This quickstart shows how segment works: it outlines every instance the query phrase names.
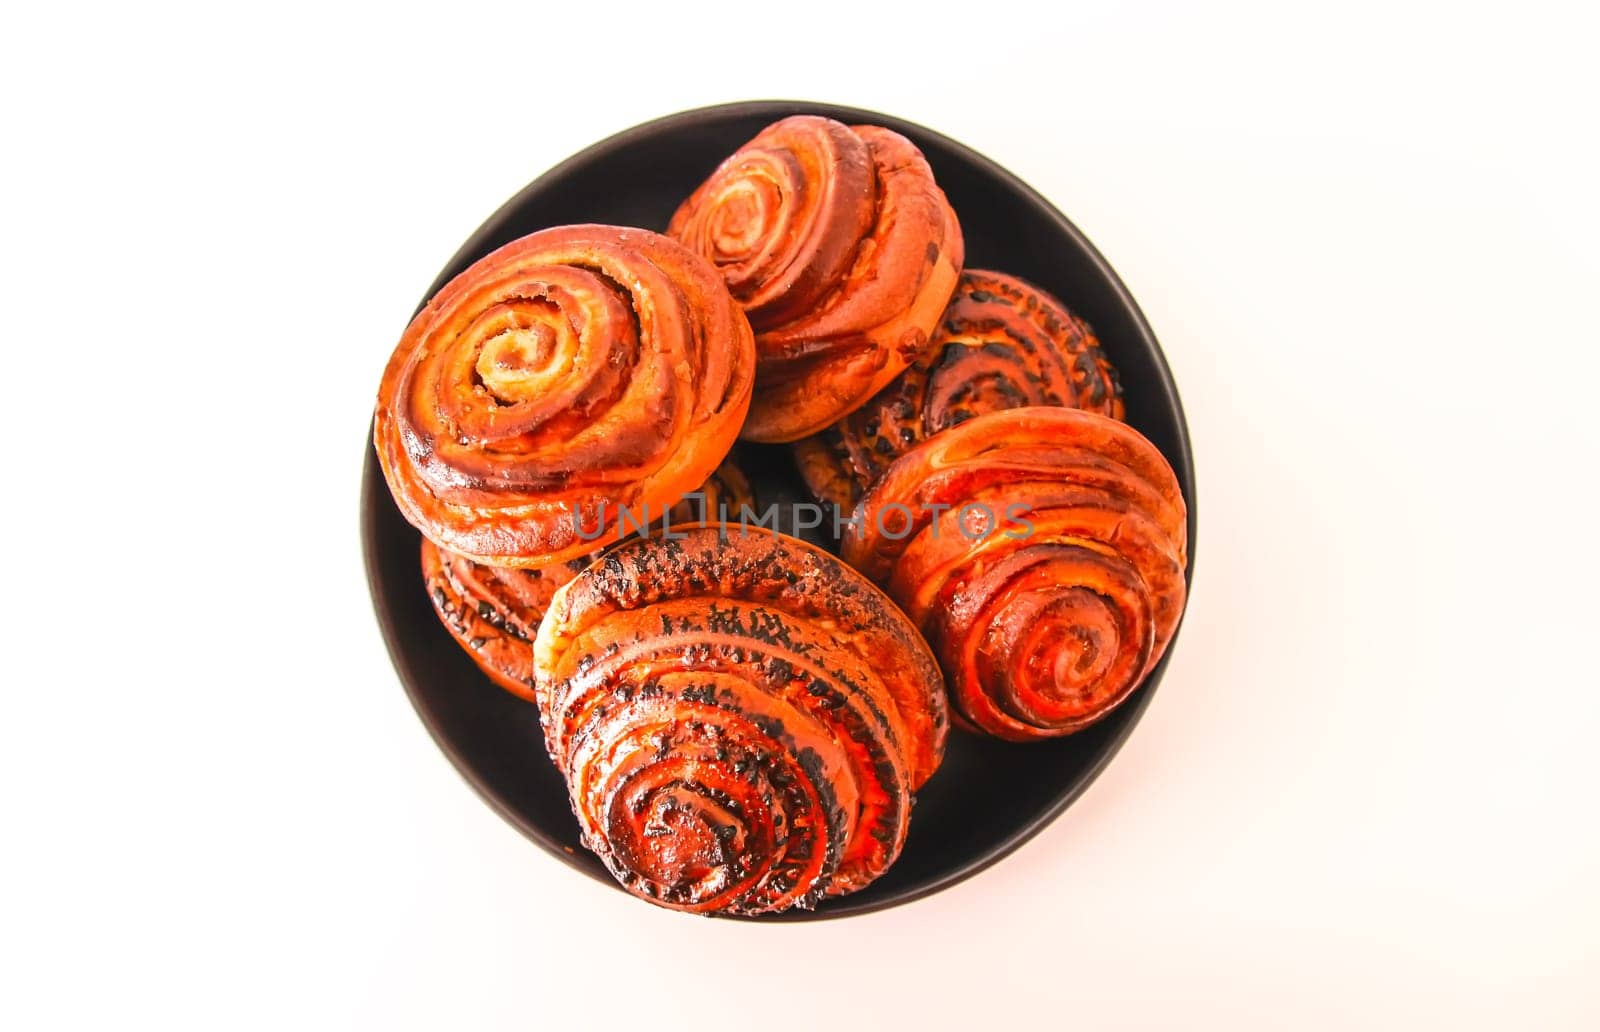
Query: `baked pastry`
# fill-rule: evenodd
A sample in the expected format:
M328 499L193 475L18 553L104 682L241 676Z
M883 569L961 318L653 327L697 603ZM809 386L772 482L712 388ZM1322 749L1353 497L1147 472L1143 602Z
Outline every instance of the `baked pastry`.
M730 450L745 414L753 381L754 351L748 323L711 265L670 239L644 230L587 225L543 230L506 245L471 265L436 294L409 324L389 363L380 386L375 423L376 452L402 514L438 547L496 566L540 567L579 557L620 536L619 510L660 512L705 480Z
M920 151L903 136L878 126L849 126L820 116L795 116L773 123L726 160L674 214L667 232L715 264L748 316L757 336L757 386L743 437L760 442L790 442L822 429L868 400L923 350L955 286L965 250L958 221Z
M912 796L942 758L948 718L937 663L910 622L877 588L833 557L794 538L719 523L656 539L633 538L613 546L557 594L535 641L535 672L548 749L566 780L585 841L629 891L664 906L687 911L753 914L803 906L865 886L885 870L903 847Z
M424 537L422 544L422 569L429 598L446 629L492 681L521 698L534 702L532 644L540 622L556 591L583 570L593 560L593 553L541 568L495 567L444 551ZM748 478L728 459L693 496L682 499L667 513L668 528L698 522L725 510L736 517L744 506L755 506Z
M588 555L555 565L531 569L489 566L440 549L424 537L421 548L422 571L429 598L446 629L494 683L528 701L535 701L532 673L532 642L543 615L556 591L589 564Z
M1155 446L1128 425L1095 413L1056 407L1027 407L978 416L930 438L898 459L859 503L843 542L843 557L885 588L923 630L941 660L954 709L976 728L1004 739L1025 741L1074 733L1100 719L1131 694L1163 654L1180 620L1186 597L1186 506L1175 474Z
M921 356L867 403L828 428L794 444L798 466L813 495L846 513L898 456L934 434L983 413L1027 406L1058 405L1079 408L1121 420L1124 411L1118 378L1091 329L1050 294L1018 278L998 272L967 269L929 346Z

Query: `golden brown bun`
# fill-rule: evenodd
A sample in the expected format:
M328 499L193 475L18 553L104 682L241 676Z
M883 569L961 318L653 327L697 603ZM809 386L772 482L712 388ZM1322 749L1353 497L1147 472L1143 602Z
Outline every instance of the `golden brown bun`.
M706 479L729 452L746 413L755 369L749 324L712 267L671 239L642 230L588 225L543 230L506 245L470 266L441 290L411 322L389 362L378 395L375 430L378 455L392 493L404 516L442 549L492 566L539 567L575 559L620 536L619 507L658 514Z
M675 213L667 232L715 264L748 314L757 336L757 387L743 436L752 441L785 443L819 431L861 405L923 351L956 284L965 253L959 223L921 152L900 134L875 126L851 127L824 117L796 116L775 122L724 162Z

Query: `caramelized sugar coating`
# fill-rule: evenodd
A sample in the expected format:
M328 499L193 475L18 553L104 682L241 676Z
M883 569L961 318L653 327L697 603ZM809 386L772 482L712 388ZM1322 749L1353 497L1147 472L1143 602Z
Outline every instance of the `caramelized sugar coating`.
M920 151L901 135L876 126L851 126L816 116L794 116L774 123L726 160L675 213L667 232L716 265L757 332L757 386L743 437L758 442L792 441L822 429L864 403L923 351L955 286L965 251L958 221Z
M900 457L861 501L843 545L844 558L886 588L923 630L941 660L954 709L978 730L1020 742L1068 734L1094 723L1126 698L1161 657L1179 622L1186 599L1186 506L1175 474L1158 450L1130 426L1096 413L1056 407L1029 407L982 415L939 433Z
M1093 411L1118 420L1124 416L1119 381L1091 328L1051 295L1018 278L1001 273L969 269L965 271L928 350L865 405L818 434L795 443L797 463L813 495L847 513L896 458L929 437L979 414L1027 406L1059 405Z
M746 412L754 379L754 345L747 321L711 265L668 238L642 230L588 225L544 230L510 243L473 264L443 288L410 323L385 370L378 397L374 438L386 478L402 514L441 549L496 566L541 567L577 558L620 536L619 507L660 512L705 480L729 452Z
M794 538L719 524L615 545L557 593L534 644L537 687L549 752L566 779L585 840L629 891L666 907L697 912L759 913L814 905L819 899L860 889L884 871L903 848L913 791L938 767L948 720L937 663L910 622L874 585L833 557Z

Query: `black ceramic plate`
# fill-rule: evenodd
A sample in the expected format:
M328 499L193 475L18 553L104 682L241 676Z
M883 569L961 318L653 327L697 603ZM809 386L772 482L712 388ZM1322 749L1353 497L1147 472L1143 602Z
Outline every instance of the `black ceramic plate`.
M1196 489L1187 432L1179 397L1158 344L1126 288L1081 233L1037 193L988 159L928 129L874 112L813 103L749 102L690 111L641 125L594 145L538 178L494 214L448 263L427 295L493 248L538 229L560 224L596 222L663 230L675 207L727 156L771 122L790 114L810 113L893 128L920 146L961 221L969 267L1011 272L1048 289L1093 325L1124 383L1128 421L1153 441L1173 465L1188 500L1190 575L1196 544ZM584 874L614 884L600 862L582 847L561 778L544 751L535 708L491 684L441 627L421 586L417 533L399 516L369 446L362 484L362 529L370 591L393 662L416 710L439 746L486 801L533 841ZM883 877L859 893L826 902L813 912L793 911L763 920L841 917L919 899L983 869L1022 844L1068 806L1105 766L1141 716L1170 658L1171 650L1141 688L1107 719L1077 735L1045 743L1018 745L953 732L944 765L919 794L903 856ZM795 492L794 472L781 449L762 450L752 459L758 488Z

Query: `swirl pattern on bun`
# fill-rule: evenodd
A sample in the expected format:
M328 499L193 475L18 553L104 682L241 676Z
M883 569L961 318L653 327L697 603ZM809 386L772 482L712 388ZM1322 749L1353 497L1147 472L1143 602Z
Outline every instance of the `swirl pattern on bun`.
M1127 698L1160 659L1177 628L1186 601L1186 507L1177 478L1159 450L1130 426L1095 413L1056 407L1028 407L986 414L941 432L899 458L860 502L842 546L845 559L886 588L925 633L942 663L955 712L975 728L1004 739L1025 741L1071 734L1099 720Z
M753 914L814 905L823 898L860 889L888 868L903 846L913 793L936 768L943 754L947 717L937 663L910 622L877 588L833 557L796 539L719 524L617 544L557 593L535 642L537 688L549 752L566 779L585 842L630 892L664 906L689 911Z
M622 535L620 508L660 512L706 479L730 450L747 410L754 374L754 350L749 324L711 265L667 237L641 230L583 224L541 231L512 242L472 264L435 295L410 323L388 365L380 386L375 422L377 452L392 494L405 517L436 545L459 556L498 566L539 567L574 559Z
M715 265L750 318L757 339L757 386L743 437L762 442L792 441L822 429L865 402L923 351L954 288L963 261L964 245L958 221L920 151L903 136L878 126L850 126L817 116L794 116L772 124L730 157L679 207L667 232Z

